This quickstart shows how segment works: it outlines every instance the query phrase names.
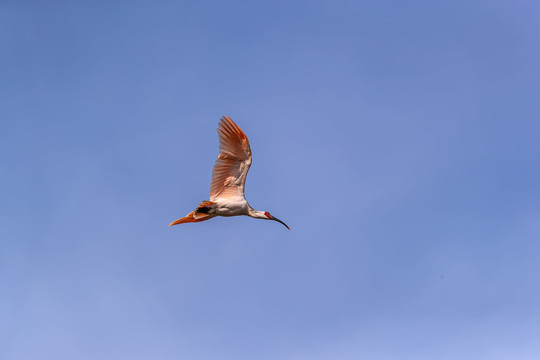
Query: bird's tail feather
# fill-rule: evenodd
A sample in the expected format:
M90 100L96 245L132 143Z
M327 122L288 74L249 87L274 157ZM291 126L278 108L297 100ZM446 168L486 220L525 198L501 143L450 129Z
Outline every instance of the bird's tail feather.
M195 211L193 211L184 217L174 221L169 224L169 226L171 226L186 223L195 222L199 222L204 221L209 219L211 217L207 214L202 214L198 213L196 219L194 216Z
M203 221L208 220L216 216L214 207L216 203L209 201L202 201L195 211L190 212L189 214L184 217L170 223L169 226L171 226L186 223L195 222L199 222Z

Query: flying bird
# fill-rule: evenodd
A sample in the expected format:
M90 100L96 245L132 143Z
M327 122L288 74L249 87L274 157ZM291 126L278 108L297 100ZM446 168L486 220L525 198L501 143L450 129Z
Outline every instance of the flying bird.
M228 217L232 216L245 215L258 219L273 220L282 224L290 230L285 223L268 212L255 210L249 205L244 195L246 177L252 162L252 155L248 139L239 126L235 124L231 118L225 115L221 119L217 130L219 137L219 154L214 166L209 194L211 200L203 202L193 211L184 217L170 223L169 226L193 222L205 221L217 216L223 216Z

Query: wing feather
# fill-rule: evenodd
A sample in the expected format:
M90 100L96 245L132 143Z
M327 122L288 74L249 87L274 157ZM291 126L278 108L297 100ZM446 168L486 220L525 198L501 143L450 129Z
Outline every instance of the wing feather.
M210 200L214 202L216 198L226 198L231 199L233 198L244 199L244 188L246 177L250 167L252 157L248 139L242 130L226 115L222 117L217 130L219 137L219 148L220 152L213 169L212 180L210 188Z

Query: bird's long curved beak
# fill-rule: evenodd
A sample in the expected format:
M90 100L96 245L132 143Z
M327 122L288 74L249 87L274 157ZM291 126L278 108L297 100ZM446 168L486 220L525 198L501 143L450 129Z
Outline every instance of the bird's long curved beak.
M288 229L290 230L290 229L284 222L272 215L272 219L282 224Z

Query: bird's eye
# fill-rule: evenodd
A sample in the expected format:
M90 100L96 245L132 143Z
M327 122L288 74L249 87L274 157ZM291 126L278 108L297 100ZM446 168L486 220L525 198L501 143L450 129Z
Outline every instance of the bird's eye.
M272 216L267 212L264 213L265 215L268 219L272 219Z

